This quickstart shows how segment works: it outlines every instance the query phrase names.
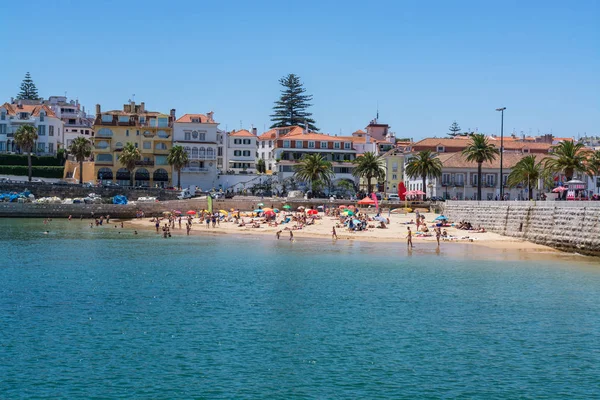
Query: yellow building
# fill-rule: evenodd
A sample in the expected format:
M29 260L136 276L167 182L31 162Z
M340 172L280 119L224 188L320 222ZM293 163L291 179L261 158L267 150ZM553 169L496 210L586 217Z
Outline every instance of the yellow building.
M386 171L386 175L385 188L386 196L390 194L398 194L398 184L404 180L404 153L402 148L394 148L385 153L383 157L385 161Z
M124 166L119 163L119 155L126 143L131 142L140 150L142 158L136 165L134 172L134 186L164 187L171 186L172 172L171 166L167 162L167 157L172 145L172 126L175 119L175 110L171 110L169 115L156 112L146 111L144 102L138 105L132 102L124 105L122 110L117 110L102 112L100 105L96 105L96 118L94 124L94 148L93 152L95 164L94 171L96 179L103 182L112 181L127 187L130 183L130 173Z

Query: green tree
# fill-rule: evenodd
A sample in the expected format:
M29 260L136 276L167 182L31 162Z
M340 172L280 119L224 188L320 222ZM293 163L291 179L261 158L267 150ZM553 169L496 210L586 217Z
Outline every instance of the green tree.
M478 166L477 197L481 202L482 169L482 164L485 162L493 162L500 153L494 144L490 144L487 137L482 134L473 134L470 138L467 147L462 152L468 162L476 162ZM501 176L500 180L500 184L503 184Z
M334 175L332 164L321 156L320 154L309 154L304 156L299 163L299 164L294 167L295 172L294 177L302 181L309 183L313 193L318 189L316 188L324 183L328 184Z
M259 159L257 163L256 168L258 173L265 173L266 171L266 167L265 162L263 159Z
M405 171L408 176L414 178L420 177L422 181L423 192L426 192L427 187L426 182L427 178L433 179L436 178L441 177L443 165L437 156L437 154L429 150L420 151L420 152L408 160Z
M137 162L141 160L141 155L140 150L136 147L131 142L127 142L124 147L119 157L119 162L129 171L130 175L130 186L134 186L134 170Z
M74 139L71 144L69 148L69 152L74 156L79 163L79 183L82 184L83 182L83 162L86 158L91 156L92 150L92 143L86 138L81 136Z
M450 133L447 134L451 136L454 137L458 135L461 129L457 122L455 120L449 128Z
M337 183L337 187L343 191L344 195L349 194L347 193L354 194L355 190L355 185L347 179L343 179Z
M270 116L273 123L272 128L290 126L296 125L301 126L308 125L308 129L315 131L319 131L315 125L315 121L311 118L312 114L306 111L312 104L308 103L312 100L312 95L308 95L304 94L306 91L299 77L294 74L289 74L278 81L283 87L280 98L275 103L273 109L274 113Z
M564 174L568 182L572 179L575 172L588 173L588 162L587 157L589 153L585 148L584 143L575 143L572 141L564 141L551 148L552 154L543 160L545 167L553 173L564 173Z
M356 158L353 162L356 165L353 171L353 175L359 178L365 178L367 181L367 194L372 193L372 179L374 178L378 181L384 180L386 174L385 165L385 161L382 156L378 156L371 152L366 152L361 156Z
M597 150L590 154L590 155L588 163L589 173L590 175L596 177L596 181L600 175L600 150Z
M14 139L17 144L22 151L26 152L28 159L28 181L31 182L32 178L32 168L31 153L38 137L36 128L31 125L22 125L18 129L14 135Z
M40 100L36 86L31 77L29 72L27 72L23 81L20 87L20 91L16 98L19 100Z
M176 145L171 148L167 157L167 161L178 174L177 187L181 189L181 169L187 164L189 160L187 152L185 151L183 147L179 145Z
M514 187L518 185L526 185L528 189L528 196L530 201L533 196L533 188L542 176L543 170L542 162L536 162L536 156L530 155L523 158L513 166L511 172L508 176L507 181L507 185L510 187Z

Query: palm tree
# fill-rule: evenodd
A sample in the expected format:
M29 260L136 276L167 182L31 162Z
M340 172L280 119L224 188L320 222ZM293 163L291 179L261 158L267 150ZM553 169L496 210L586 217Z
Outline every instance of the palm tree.
M597 150L592 153L591 153L589 158L588 165L590 175L592 175L596 177L596 181L600 175L600 150ZM596 186L598 187L597 183Z
M418 153L408 161L405 170L407 175L413 178L421 177L422 179L423 192L426 192L426 182L427 178L431 179L441 177L443 165L437 156L437 154L429 150L425 150Z
M19 127L14 135L14 139L17 144L21 150L26 152L28 159L28 181L31 182L32 178L32 169L31 152L33 149L35 142L38 138L37 132L35 127L31 125L24 125Z
M182 146L178 145L174 145L170 150L169 154L167 158L167 162L177 171L178 175L177 187L181 189L180 177L181 179L181 170L188 162L188 155Z
M294 177L310 184L313 194L322 182L328 184L334 175L332 164L319 154L304 155L299 164L294 167L295 172Z
M477 197L478 200L481 201L482 167L483 162L493 162L500 153L494 144L490 144L484 134L473 134L471 137L466 148L462 152L468 162L476 162L478 166ZM500 177L500 184L502 185L503 177Z
M130 175L130 186L134 186L134 177L133 172L135 168L137 162L141 160L141 155L140 150L136 147L131 142L127 142L124 147L119 157L119 162L129 171Z
M564 173L567 181L571 180L575 172L588 173L587 158L589 153L582 142L576 144L572 141L564 141L551 148L552 154L543 160L545 168L549 169L553 173Z
M83 163L84 159L91 156L92 150L92 143L86 138L81 136L74 139L71 144L69 148L70 153L74 155L76 159L79 163L79 183L82 184L83 182Z
M527 185L529 201L531 200L533 195L533 187L542 175L543 171L542 162L536 162L536 157L532 154L521 159L513 168L507 179L507 185L510 187L514 187L520 184Z
M367 192L368 194L372 193L372 186L371 182L372 178L376 178L379 181L384 180L386 172L385 167L385 161L382 156L378 156L371 152L367 152L354 160L355 167L352 174L357 177L361 178L366 178L367 182Z

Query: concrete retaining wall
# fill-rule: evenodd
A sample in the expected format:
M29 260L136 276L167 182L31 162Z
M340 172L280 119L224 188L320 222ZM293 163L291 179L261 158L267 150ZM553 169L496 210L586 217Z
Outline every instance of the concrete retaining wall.
M521 202L509 201L505 202L485 201L480 202L472 201L447 201L445 207L444 213L453 221L468 221L475 226L480 225L491 231L507 236L516 237L539 244L546 245L564 251L596 256L600 256L600 202L531 202L525 201Z

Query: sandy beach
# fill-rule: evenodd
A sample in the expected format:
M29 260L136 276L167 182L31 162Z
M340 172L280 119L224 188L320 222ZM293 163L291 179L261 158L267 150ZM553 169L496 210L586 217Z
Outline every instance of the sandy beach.
M435 219L440 214L428 213L421 213L425 218L431 236L414 235L416 224L410 222L416 219L415 213L401 214L393 214L381 213L383 217L391 219L386 229L371 227L364 231L353 232L343 227L339 227L339 219L324 214L320 212L313 225L308 225L298 230L292 230L295 239L300 240L304 238L332 238L332 230L336 226L337 237L339 241L358 241L406 243L407 226L413 231L413 243L415 247L420 244L436 245L436 238L432 227ZM450 238L441 240L441 244L445 246L457 243L465 243L497 249L518 250L534 250L548 252L559 252L549 247L490 232L479 232L463 230L450 226L444 228ZM290 230L294 224L292 223L270 226L266 223L260 223L260 227L254 229L251 224L252 217L242 217L247 226L241 227L233 222L221 222L215 227L206 228L206 224L200 222L200 218L194 217L190 235L214 235L223 234L246 235L265 235L272 236L275 241L276 231L281 231L281 240L288 240ZM155 223L149 217L128 221L128 225L141 229L155 230ZM171 233L175 235L186 235L185 216L182 216L182 228L176 223ZM369 226L379 226L378 221L369 222ZM375 213L368 213L369 217L374 217ZM168 220L162 219L161 226ZM276 221L281 221L282 217L278 217Z

